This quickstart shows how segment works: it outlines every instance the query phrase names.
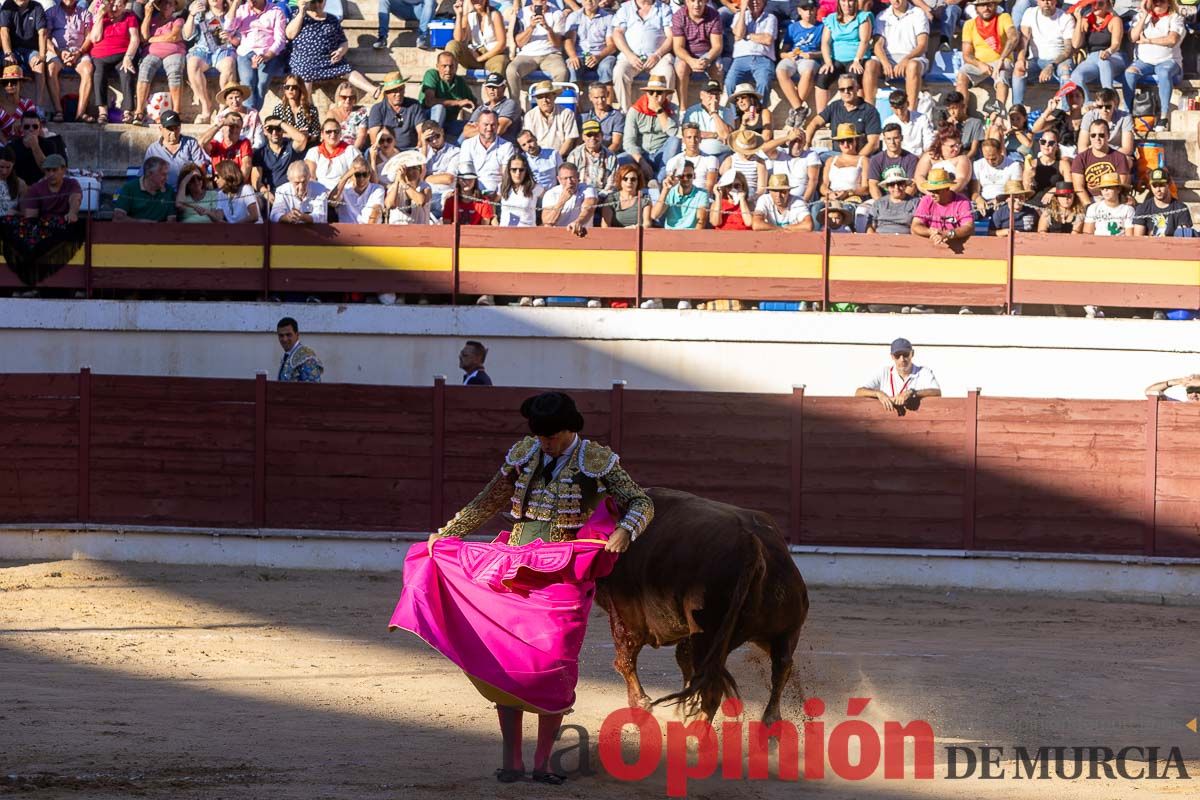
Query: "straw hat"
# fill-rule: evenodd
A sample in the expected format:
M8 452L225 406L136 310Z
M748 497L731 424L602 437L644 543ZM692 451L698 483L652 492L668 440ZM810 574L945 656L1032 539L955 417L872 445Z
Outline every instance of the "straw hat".
M11 80L19 80L26 81L30 79L24 75L22 67L18 65L8 65L3 68L3 72L0 75L0 80L8 81Z
M743 156L749 156L759 151L763 144L763 139L760 133L746 129L741 129L736 132L731 140L731 146L734 151Z
M1003 191L1000 193L999 198L1014 197L1023 197L1031 195L1032 191L1026 190L1021 180L1007 180L1004 185Z
M1115 172L1110 172L1102 174L1096 188L1125 188L1125 184L1123 183L1119 174Z
M886 187L895 184L905 184L911 182L903 167L898 165L893 165L883 170L878 185Z
M922 191L931 192L953 187L956 179L954 175L943 168L935 168L930 170L927 176L927 180L921 186Z
M237 83L230 83L221 88L217 95L219 99L223 101L230 92L237 91L242 94L243 99L247 99L253 94L249 86Z
M734 92L730 95L729 100L731 102L735 101L740 96L748 95L755 97L761 104L762 98L759 92L757 92L755 85L747 82L748 83L740 83L735 86Z
M831 137L833 141L850 140L861 138L856 126L854 123L840 123L837 127L835 134Z
M789 177L786 173L778 172L772 174L768 180L767 191L782 190L791 191L791 187Z
M400 71L393 71L384 75L381 87L382 91L386 92L398 88L403 88L407 80Z
M385 163L381 169L381 174L395 181L396 176L401 170L413 167L423 166L426 162L425 157L417 150L402 151L392 157Z
M548 80L544 80L534 84L530 90L530 96L536 99L542 96L556 96L561 93L555 88L554 84Z
M669 82L665 76L659 75L650 75L646 83L642 88L642 92L667 92L671 91Z

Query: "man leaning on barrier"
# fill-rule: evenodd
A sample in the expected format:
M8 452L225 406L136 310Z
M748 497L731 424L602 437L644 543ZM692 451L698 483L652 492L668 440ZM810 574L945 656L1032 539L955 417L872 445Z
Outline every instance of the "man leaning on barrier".
M895 412L902 417L907 409L916 410L924 397L941 397L941 389L931 369L913 364L914 349L910 341L904 338L897 338L890 345L892 365L875 374L868 382L856 390L855 397L876 398L886 410Z

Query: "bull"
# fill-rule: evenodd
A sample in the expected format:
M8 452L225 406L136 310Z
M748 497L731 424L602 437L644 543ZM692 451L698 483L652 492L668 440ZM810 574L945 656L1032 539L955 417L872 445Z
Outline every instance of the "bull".
M772 689L762 719L767 726L780 720L781 695L793 671L793 656L809 606L806 585L789 552L784 537L769 515L670 489L654 488L647 490L655 505L654 520L617 561L613 572L597 583L596 601L608 612L616 653L614 668L625 679L629 706L650 709L653 705L678 703L689 718L699 713L710 722L724 698L738 695L737 683L725 664L731 651L750 641L770 656ZM638 655L645 645L674 646L684 688L652 702L642 687L637 671Z

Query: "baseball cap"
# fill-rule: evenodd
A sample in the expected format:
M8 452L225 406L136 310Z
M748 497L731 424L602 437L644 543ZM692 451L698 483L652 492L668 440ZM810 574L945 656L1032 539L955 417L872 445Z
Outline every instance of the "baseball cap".
M64 168L68 165L65 159L61 154L51 154L45 158L42 164L42 169L59 168Z
M501 87L506 86L506 81L504 76L497 72L492 72L487 75L483 84L484 86L495 87Z
M595 120L588 120L583 123L581 128L582 134L595 133L601 133L601 125Z
M816 8L818 4L817 0L797 0L796 5L797 8Z
M709 80L704 84L703 91L719 94L722 90L722 84L714 80Z
M911 351L913 347L910 341L905 338L897 338L891 343L890 352L894 354L905 351Z
M181 125L181 119L178 113L173 110L169 109L161 112L159 119L159 124L163 127L173 127Z
M1161 168L1156 168L1149 173L1148 182L1150 184L1166 184L1170 182L1170 176L1168 170Z
M1069 81L1062 85L1059 90L1055 93L1054 98L1056 99L1064 97L1074 92L1081 91L1080 87L1074 82Z

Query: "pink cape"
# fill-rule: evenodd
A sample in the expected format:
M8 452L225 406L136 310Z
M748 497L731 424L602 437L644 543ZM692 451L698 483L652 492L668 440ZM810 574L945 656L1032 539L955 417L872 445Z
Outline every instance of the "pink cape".
M403 589L388 628L410 630L462 669L488 699L514 705L513 699L539 713L563 713L573 706L578 675L578 659L594 594L594 581L610 573L618 554L604 551L605 541L616 525L615 506L608 498L580 530L576 541L550 543L538 539L523 546L509 546L507 530L490 543L448 538L436 541L432 558L425 542L412 545L405 560Z

